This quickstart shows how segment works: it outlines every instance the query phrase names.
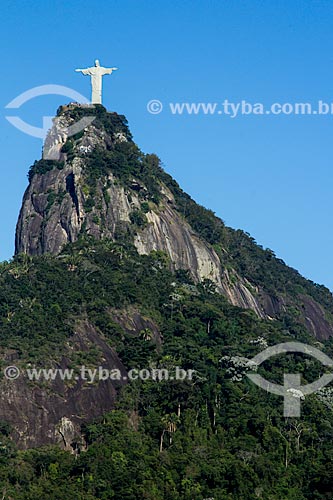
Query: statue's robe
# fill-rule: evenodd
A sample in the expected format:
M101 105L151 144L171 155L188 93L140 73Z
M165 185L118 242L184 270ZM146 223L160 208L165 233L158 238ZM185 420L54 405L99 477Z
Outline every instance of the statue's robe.
M99 66L94 66L92 67L81 70L82 74L91 76L92 96L91 100L92 104L102 104L102 76L113 73L111 68L106 68Z

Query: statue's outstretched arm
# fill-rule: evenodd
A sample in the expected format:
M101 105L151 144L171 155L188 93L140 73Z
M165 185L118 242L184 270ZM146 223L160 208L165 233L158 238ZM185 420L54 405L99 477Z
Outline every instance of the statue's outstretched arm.
M91 75L91 71L89 70L92 68L88 68L86 69L75 69L76 72L80 72L84 75Z
M119 69L115 67L111 68L103 68L104 71L103 74L112 74L113 70L114 71Z

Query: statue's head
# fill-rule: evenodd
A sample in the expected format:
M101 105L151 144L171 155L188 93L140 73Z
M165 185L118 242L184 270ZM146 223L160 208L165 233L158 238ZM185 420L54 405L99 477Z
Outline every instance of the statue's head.
M96 59L95 62L95 67L99 67L100 65L100 63L98 59Z

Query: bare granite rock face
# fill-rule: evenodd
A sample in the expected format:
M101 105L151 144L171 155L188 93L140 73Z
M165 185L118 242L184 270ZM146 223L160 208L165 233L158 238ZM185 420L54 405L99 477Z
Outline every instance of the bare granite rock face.
M84 450L86 446L81 431L82 424L89 422L114 409L117 395L120 388L128 382L128 374L122 362L115 351L100 332L88 320L78 320L74 334L67 341L62 359L47 365L41 365L46 371L56 369L69 374L62 380L61 375L47 379L40 374L39 379L30 379L26 371L35 369L39 370L39 366L22 365L19 354L12 351L2 353L2 360L9 366L16 365L20 370L20 377L15 380L2 379L0 395L0 420L9 422L12 430L11 435L19 449L23 449L56 444L72 453ZM148 328L152 332L154 345L159 346L161 342L161 335L157 326L151 319L144 317L134 307L127 310L109 310L110 316L125 331L134 336L138 336L143 329ZM79 353L90 353L92 348L99 354L93 369L101 368L117 374L110 378L103 372L101 377L96 373L92 382L87 371L82 378L82 365L76 367L72 355ZM120 373L120 380L115 376Z

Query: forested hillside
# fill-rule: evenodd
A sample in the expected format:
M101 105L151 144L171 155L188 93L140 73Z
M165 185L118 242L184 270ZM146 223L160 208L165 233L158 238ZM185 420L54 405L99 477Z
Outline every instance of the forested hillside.
M265 392L248 379L249 360L267 347L290 340L311 344L332 357L333 301L330 291L309 281L275 257L272 250L261 248L247 233L229 228L214 213L195 203L162 168L158 157L142 153L130 134L125 118L100 106L87 108L72 105L59 109L58 116L66 126L88 114L97 116L92 125L75 136L60 139L58 122L50 133L43 150L59 154L57 159L40 160L32 166L17 229L15 258L0 265L0 346L1 350L0 411L0 499L7 500L323 500L332 498L333 467L333 399L330 387L301 400L301 418L283 418L283 398ZM31 381L24 375L29 367L77 369L81 366L119 368L123 374L132 369L194 370L192 379L112 381ZM264 378L282 384L284 373L302 373L302 384L319 379L324 367L311 357L301 354L289 354L273 357L259 368ZM7 380L2 369L13 364L22 372L19 379Z

